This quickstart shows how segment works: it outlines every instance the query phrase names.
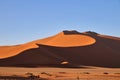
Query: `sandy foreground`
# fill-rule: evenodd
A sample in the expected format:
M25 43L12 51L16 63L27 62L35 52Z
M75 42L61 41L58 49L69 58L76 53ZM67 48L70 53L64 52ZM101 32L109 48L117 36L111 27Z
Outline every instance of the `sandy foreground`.
M26 76L25 74L29 72L29 73L33 73L34 75L38 75L43 78L47 78L49 80L120 80L120 68L98 68L94 67L85 69L77 68L78 69L72 68L20 68L16 67L18 68L14 67L0 67L0 75L15 75Z

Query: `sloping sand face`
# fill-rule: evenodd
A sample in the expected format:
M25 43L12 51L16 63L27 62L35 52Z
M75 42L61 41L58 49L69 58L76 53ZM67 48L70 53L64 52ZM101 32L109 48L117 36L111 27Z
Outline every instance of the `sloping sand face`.
M60 33L50 40L47 42L42 44L46 45L60 47L70 47L83 46L91 45L95 43L97 41L95 39L89 36L83 34L76 31L64 31Z
M34 46L26 45L18 45L16 46L10 46L0 47L0 59L9 57L14 56L27 49L29 49Z

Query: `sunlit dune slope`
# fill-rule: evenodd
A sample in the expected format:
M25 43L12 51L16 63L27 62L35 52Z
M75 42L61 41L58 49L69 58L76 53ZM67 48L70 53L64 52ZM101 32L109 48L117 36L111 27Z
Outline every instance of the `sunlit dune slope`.
M76 31L64 31L57 34L57 35L42 39L34 41L19 45L13 46L1 46L0 49L0 66L46 66L67 67L79 67L82 65L87 66L91 66L110 67L120 67L120 62L119 64L120 58L120 38L104 35L99 34L94 32L89 31L81 33L80 33Z
M95 43L95 39L89 36L83 34L76 31L64 31L60 33L50 40L44 43L41 44L52 46L61 47L70 47L83 46L90 45Z
M37 48L39 46L35 45L38 43L39 44L46 42L52 38L53 37L48 37L50 38L41 39L30 42L23 44L10 46L0 46L0 58L5 58L10 57L16 55L25 50L33 48Z

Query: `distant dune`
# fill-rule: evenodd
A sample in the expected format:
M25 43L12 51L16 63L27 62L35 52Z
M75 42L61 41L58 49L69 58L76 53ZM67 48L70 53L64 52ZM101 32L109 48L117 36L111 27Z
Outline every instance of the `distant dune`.
M8 66L27 67L77 67L88 66L107 67L120 68L120 38L111 36L103 35L93 32L89 31L81 33L76 31L66 31L68 30L61 32L53 36L42 39L37 40L23 44L19 45L11 46L0 46L0 66Z

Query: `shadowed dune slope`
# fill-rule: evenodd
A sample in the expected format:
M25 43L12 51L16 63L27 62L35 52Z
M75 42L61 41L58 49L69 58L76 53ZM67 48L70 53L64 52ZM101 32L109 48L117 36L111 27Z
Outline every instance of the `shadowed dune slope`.
M0 49L0 66L14 66L31 67L29 66L36 67L45 66L52 67L50 66L61 67L73 67L90 66L109 67L116 67L116 68L120 67L120 38L104 35L96 34L98 33L87 31L89 32L80 33L76 31L64 31L62 32L57 34L57 35L50 37L34 41L28 43L15 46L1 46Z

